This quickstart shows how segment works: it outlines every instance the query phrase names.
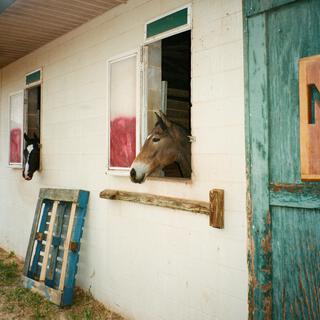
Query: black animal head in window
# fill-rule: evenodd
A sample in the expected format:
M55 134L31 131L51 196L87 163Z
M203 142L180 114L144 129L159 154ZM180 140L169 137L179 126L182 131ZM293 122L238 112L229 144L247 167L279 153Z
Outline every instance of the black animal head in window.
M24 138L26 142L25 148L23 152L24 157L23 166L23 170L22 175L25 180L31 180L35 171L39 170L40 156L40 144L39 146L40 141L36 134L33 135L33 138L30 138L25 132L24 137Z

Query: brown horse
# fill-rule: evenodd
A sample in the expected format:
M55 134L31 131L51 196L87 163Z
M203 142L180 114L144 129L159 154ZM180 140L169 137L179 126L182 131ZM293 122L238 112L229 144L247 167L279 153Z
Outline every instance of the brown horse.
M183 128L167 119L167 117L162 113L156 113L157 118L157 122L151 133L147 138L140 152L132 164L130 172L131 181L135 183L141 183L145 181L146 177L150 175L159 169L161 169L173 163L177 163L179 167L182 177L187 178L191 178L191 146L189 137Z

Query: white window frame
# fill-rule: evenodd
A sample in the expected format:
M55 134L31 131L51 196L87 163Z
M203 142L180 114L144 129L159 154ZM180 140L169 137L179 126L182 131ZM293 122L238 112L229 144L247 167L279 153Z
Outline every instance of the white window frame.
M107 129L107 164L105 173L109 175L124 176L129 176L129 168L115 167L110 167L110 128L111 118L110 111L111 113L110 96L110 84L111 86L110 80L111 70L110 65L112 64L129 58L136 57L136 156L140 150L140 124L141 126L140 116L141 114L140 101L141 92L140 94L141 87L140 64L140 52L138 49L134 49L109 58L106 62L107 68L107 86L106 95L107 115L106 119Z
M156 17L146 22L144 28L144 45L169 37L182 32L187 31L192 29L192 4L188 4L173 10L169 11L162 15ZM184 25L158 34L154 36L147 38L147 25L151 23L181 10L185 9L186 8L188 9L187 24Z
M42 99L43 101L42 92L42 84L43 86L42 76L43 74L42 67L41 67L29 72L24 75L25 83L24 88L15 92L10 93L9 96L8 104L9 108L9 117L8 126L9 130L8 145L8 166L11 168L23 169L23 152L25 143L24 140L24 134L26 130L28 124L27 123L27 115L26 96L27 90L31 88L36 86L40 86L41 93L41 97L40 106L42 106ZM10 127L11 117L11 106L10 102L11 100L11 96L13 96L17 94L21 94L22 92L23 98L23 104L22 109L23 116L21 144L21 163L11 163L10 160L10 131L11 125ZM33 82L29 84L26 84L26 80L27 76L33 73L38 72L36 71L40 71L40 80ZM40 126L42 126L42 111L40 114L41 119L40 120ZM41 135L39 138L41 139ZM41 165L41 161L40 159L40 163ZM41 132L41 127L40 130Z
M38 171L41 172L42 170L42 154L41 149L42 143L41 145L42 137L42 133L41 135L42 130L43 116L42 108L43 104L43 68L41 67L39 68L34 70L26 74L25 75L25 79L26 79L28 75L34 73L38 71L40 71L40 80L27 84L25 82L24 93L24 133L28 127L28 117L27 110L28 112L27 99L27 90L37 86L40 86L40 137L39 135L40 143L40 154L39 167ZM25 142L23 140L23 146Z
M18 90L20 91L13 92L9 94L8 104L9 108L8 113L9 113L8 122L8 166L11 168L18 169L22 169L23 165L23 157L24 137L24 90ZM23 100L22 107L21 105L22 111L21 109L22 115L22 123L21 142L20 152L21 158L21 163L11 162L10 161L10 154L11 146L10 148L11 142L10 138L11 132L11 97L16 95L18 94L22 94Z

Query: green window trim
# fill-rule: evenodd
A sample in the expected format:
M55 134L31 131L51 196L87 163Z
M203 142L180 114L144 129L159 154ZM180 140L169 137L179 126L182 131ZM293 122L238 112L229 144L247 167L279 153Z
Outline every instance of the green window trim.
M149 23L147 23L146 28L146 37L147 39L157 35L174 29L185 25L188 25L188 21L189 7L187 7L167 15L163 17Z
M26 75L26 85L29 85L33 83L37 82L41 80L41 70L37 70L31 73Z

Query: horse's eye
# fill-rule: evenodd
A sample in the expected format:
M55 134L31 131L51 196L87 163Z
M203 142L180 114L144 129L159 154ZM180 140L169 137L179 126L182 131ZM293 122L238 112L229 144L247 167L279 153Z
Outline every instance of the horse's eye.
M153 138L152 141L155 142L159 142L161 140L158 138Z

